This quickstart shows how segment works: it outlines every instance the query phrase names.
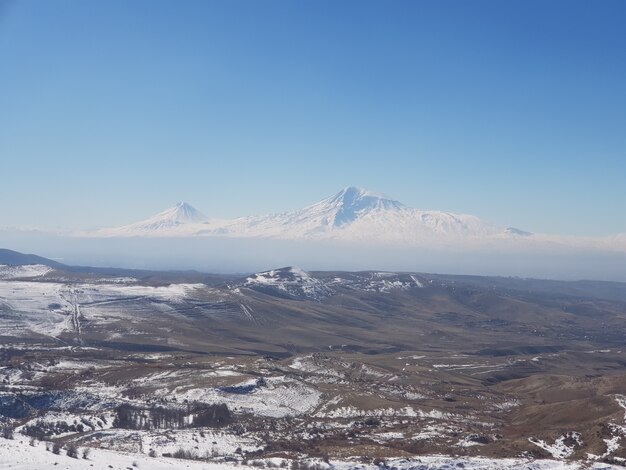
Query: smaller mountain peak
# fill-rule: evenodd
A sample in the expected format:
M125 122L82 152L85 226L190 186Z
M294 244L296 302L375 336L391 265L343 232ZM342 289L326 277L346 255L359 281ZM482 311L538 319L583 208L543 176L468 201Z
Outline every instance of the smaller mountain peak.
M174 222L179 223L202 222L207 220L206 216L189 204L183 201L184 202L178 202L173 209L170 217Z
M178 202L176 205L166 210L139 224L149 229L161 228L171 226L193 223L200 223L208 220L205 215L186 202Z

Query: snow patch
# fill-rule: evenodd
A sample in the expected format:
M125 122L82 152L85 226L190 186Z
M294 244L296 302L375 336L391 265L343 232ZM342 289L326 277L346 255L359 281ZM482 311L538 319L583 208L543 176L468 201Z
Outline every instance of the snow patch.
M580 433L572 431L556 439L554 443L550 444L546 441L531 437L529 438L529 442L545 450L551 454L553 458L560 459L564 459L570 457L574 452L576 447L582 446L583 444L582 438Z
M36 264L37 265L19 265L15 266L11 265L0 265L0 280L23 279L27 279L36 278L44 276L50 272L55 271L48 266Z

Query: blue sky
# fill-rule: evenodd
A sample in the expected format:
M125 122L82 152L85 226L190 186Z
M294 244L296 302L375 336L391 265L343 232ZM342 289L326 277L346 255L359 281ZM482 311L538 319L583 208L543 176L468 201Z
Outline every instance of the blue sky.
M0 226L79 227L113 226L133 222L185 199L211 217L229 217L294 209L328 196L350 184L385 193L412 207L470 213L497 224L550 233L602 235L626 231L626 11L624 1L319 1L72 1L0 1Z

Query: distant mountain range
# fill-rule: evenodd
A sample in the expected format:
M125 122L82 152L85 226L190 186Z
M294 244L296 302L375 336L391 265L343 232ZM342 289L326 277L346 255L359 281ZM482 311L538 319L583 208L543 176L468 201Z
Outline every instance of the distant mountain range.
M88 235L106 237L173 237L206 236L235 237L239 238L256 237L297 240L302 239L322 239L371 241L382 242L420 243L428 241L470 239L531 237L531 233L515 228L497 227L474 216L438 211L425 211L411 208L386 196L356 187L347 187L333 196L299 210L269 215L244 217L233 219L210 219L187 203L182 202L173 207L143 221L120 227L97 230Z
M63 264L34 254L26 254L11 250L0 248L0 265L42 265L57 269L63 269L67 267Z

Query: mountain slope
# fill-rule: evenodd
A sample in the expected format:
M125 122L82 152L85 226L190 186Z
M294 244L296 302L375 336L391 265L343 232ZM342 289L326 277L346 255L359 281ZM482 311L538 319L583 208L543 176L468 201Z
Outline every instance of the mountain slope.
M15 251L7 249L0 249L0 265L42 265L57 269L64 269L66 266L58 262L33 254L25 254Z
M546 468L540 457L555 455L560 459L586 459L584 464L562 462L557 468L610 468L605 462L626 459L625 439L624 410L626 406L623 344L626 331L624 304L604 297L582 296L581 284L510 278L484 278L373 271L355 272L309 272L290 267L261 272L213 286L162 279L115 279L68 273L63 278L0 279L0 335L3 341L1 418L6 429L15 429L15 439L0 439L0 443L23 442L22 454L46 453L43 443L29 437L36 432L64 442L65 450L45 461L25 460L27 468L49 468L57 460L67 469L69 444L94 450L87 460L100 469L116 463L97 449L102 447L140 453L157 448L163 458L175 449L207 449L202 461L212 469L211 454L223 469L227 458L272 458L264 468L276 467L276 455L291 456L299 463L305 455L355 456L343 470L362 468L358 455L383 456L390 468L389 456L415 457L405 468L467 468L469 461L424 465L425 453L495 456L525 455L524 468ZM228 424L203 421L217 404L229 414ZM625 292L624 285L598 283L592 291ZM0 455L10 466L17 460L7 451ZM481 460L474 468L504 468ZM170 468L180 468L182 460L171 458ZM363 468L378 470L376 463ZM600 458L601 466L591 467Z
M320 300L332 295L332 290L321 281L310 274L297 267L287 267L278 269L256 273L246 278L245 282L239 285L239 286L281 297L294 299Z

